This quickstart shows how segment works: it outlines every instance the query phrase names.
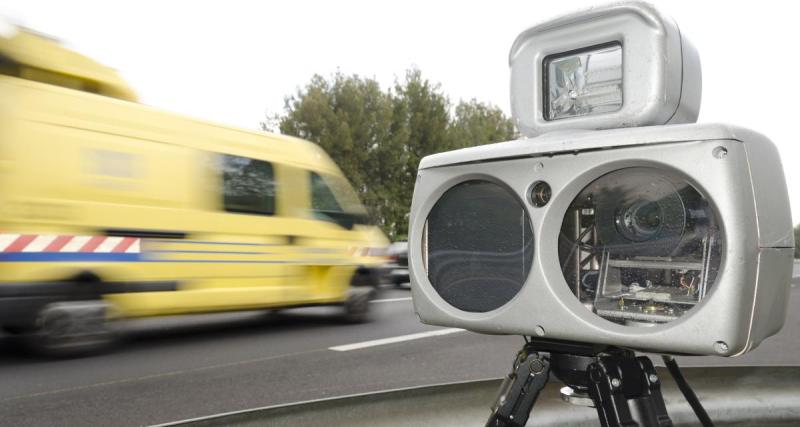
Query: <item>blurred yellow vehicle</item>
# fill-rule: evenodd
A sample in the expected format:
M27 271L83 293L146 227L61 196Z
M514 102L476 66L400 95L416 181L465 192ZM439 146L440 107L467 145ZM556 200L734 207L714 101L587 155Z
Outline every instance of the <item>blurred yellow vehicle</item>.
M112 70L25 29L8 38L0 37L0 323L6 330L26 334L39 348L52 352L83 351L106 343L110 335L103 319L328 304L342 305L349 320L363 320L379 277L382 249L389 243L379 229L366 223L366 211L339 169L319 146L296 138L230 128L163 112L136 103L135 93Z

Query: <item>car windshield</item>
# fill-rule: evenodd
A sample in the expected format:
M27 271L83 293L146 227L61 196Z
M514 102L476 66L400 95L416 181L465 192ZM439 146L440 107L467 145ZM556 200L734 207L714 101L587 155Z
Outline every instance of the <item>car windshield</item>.
M739 172L701 182L683 177L712 171L708 163L686 156L688 166L663 165L664 157L635 157L633 179L581 165L558 170L585 180L579 185L534 186L556 157L579 158L578 151L558 151L598 129L591 126L554 132L543 142L525 136L511 106L521 95L509 92L509 50L517 35L546 18L596 5L596 1L443 3L419 1L180 2L8 0L0 8L0 426L133 426L165 424L246 410L415 387L491 380L492 396L477 399L481 419L461 419L442 396L436 409L454 425L484 425L500 380L508 374L526 340L515 328L496 330L477 322L492 318L515 322L536 314L503 311L516 294L492 294L512 281L514 292L528 285L530 274L551 265L548 277L565 283L552 293L579 308L588 329L594 317L619 333L647 335L643 318L681 324L701 302L703 278L730 275L738 261L725 257L733 242L746 242L742 257L763 249L757 229L744 236L727 236L728 218L749 219L756 209L732 213L710 196L708 182L757 199L747 180L763 171L737 163ZM791 283L766 283L771 287L789 286L786 324L752 351L737 357L676 356L694 379L702 367L800 367L800 195L800 149L790 120L800 85L780 79L800 67L793 42L800 40L796 14L784 3L712 3L663 0L656 6L675 17L702 55L704 75L699 123L730 123L764 133L774 142L788 188L795 244ZM589 47L615 50L612 71L577 64L592 56L581 46L548 53L558 60L560 103L598 102L599 115L625 111L633 98L619 76L633 59L616 38ZM361 424L317 406L308 413L333 425L414 424L414 414L435 412L409 399L408 416L361 417ZM673 231L674 248L623 247L602 236L621 230L636 239ZM638 205L617 194L649 179L648 195L673 190L685 198L653 196ZM482 156L508 140L498 164L475 159L449 162L466 155ZM705 161L736 158L731 137ZM697 393L719 413L736 402ZM620 135L618 145L640 154L648 145ZM612 159L609 147L583 147L594 159ZM667 203L683 216L668 222L657 208ZM657 147L679 142L695 148L701 142L677 137ZM585 77L595 92L572 93ZM533 155L525 147L542 143L553 149ZM553 252L530 246L541 239L552 244ZM559 209L558 223L536 223ZM745 140L751 133L732 127L730 133ZM604 88L605 71L614 78L613 89ZM605 215L612 218L603 230L594 226ZM658 352L641 352L663 366ZM612 107L604 108L604 96L613 91ZM654 177L650 172L661 165L670 171ZM731 387L757 387L742 380ZM547 123L569 120L568 112ZM412 212L434 212L419 220Z

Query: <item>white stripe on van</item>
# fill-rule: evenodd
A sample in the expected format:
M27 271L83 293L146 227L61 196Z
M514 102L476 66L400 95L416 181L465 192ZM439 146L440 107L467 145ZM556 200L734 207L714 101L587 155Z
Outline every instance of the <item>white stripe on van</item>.
M141 239L136 239L136 241L124 252L127 253L139 253L140 251L140 245Z
M41 252L58 236L52 235L38 235L35 239L28 244L25 248L23 248L22 252Z
M101 253L110 253L123 239L123 237L108 237L92 252Z
M75 236L58 252L78 252L91 238L90 236Z
M20 235L18 234L0 234L0 251L4 250L14 242Z

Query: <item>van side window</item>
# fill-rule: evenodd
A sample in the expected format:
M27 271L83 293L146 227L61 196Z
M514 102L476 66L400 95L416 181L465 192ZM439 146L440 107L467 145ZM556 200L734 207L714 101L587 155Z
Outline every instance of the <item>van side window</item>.
M317 216L322 213L324 218L324 212L343 212L333 193L321 176L314 172L311 172L311 182L312 204L312 208Z
M275 211L275 182L272 164L264 161L230 155L223 155L222 160L224 207L225 211L263 215L273 215Z

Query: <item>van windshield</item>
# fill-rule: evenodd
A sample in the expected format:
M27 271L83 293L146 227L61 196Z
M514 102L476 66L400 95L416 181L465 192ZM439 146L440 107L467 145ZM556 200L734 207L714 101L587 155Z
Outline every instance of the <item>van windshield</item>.
M366 210L359 200L355 192L344 178L328 174L319 174L311 171L311 185L312 209L317 215L320 214L342 213L353 214L359 217L365 217L367 213Z

